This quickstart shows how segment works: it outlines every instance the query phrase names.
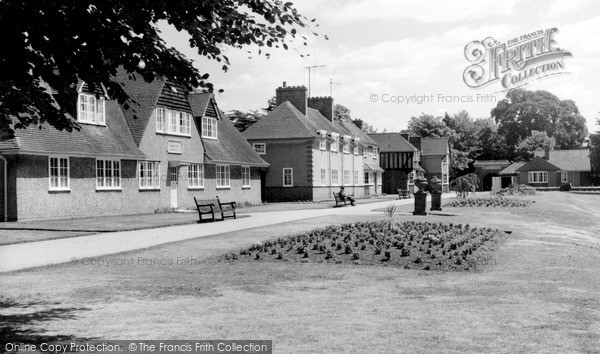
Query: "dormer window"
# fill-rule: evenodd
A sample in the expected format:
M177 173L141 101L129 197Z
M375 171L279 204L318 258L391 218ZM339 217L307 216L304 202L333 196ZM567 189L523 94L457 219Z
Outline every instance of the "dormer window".
M339 150L339 134L333 133L332 132L332 137L333 143L332 141L330 150L333 152L338 152Z
M79 93L78 98L78 107L77 118L78 122L83 123L102 125L105 125L105 100L102 96L97 98L95 94Z
M192 115L189 113L177 111L159 107L160 108L156 108L156 132L168 134L190 136L191 134L190 128L191 126Z
M207 138L217 139L218 138L217 134L218 130L217 129L217 125L218 123L216 118L213 118L204 116L202 119L202 137Z

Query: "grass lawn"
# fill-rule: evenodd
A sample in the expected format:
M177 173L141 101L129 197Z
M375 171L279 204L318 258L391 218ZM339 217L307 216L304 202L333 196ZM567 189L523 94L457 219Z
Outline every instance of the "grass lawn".
M443 208L447 215L409 216L410 206L400 206L399 222L412 220L461 224L512 231L487 265L476 271L462 272L408 269L355 264L276 262L218 262L224 253L243 249L258 241L271 240L335 223L367 222L384 216L328 218L324 217L164 245L150 249L113 256L113 265L98 267L80 264L54 266L0 275L2 286L0 304L1 336L38 342L49 338L110 339L272 339L275 352L559 352L599 352L600 345L600 200L598 195L549 192L535 195L536 203L526 208Z

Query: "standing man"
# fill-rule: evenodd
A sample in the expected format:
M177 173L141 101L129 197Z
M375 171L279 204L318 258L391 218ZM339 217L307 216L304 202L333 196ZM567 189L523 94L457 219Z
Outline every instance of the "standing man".
M355 206L354 201L355 203L355 199L353 198L353 194L347 195L344 192L344 186L341 186L340 190L338 194L341 200L346 200L350 201L351 205L351 206Z

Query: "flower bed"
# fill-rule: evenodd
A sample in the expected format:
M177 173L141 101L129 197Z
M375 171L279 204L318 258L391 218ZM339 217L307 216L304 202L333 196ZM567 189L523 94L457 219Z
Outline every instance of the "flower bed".
M449 202L444 205L444 207L529 207L535 201L497 197L492 198L472 198L456 199Z
M488 228L475 228L468 225L461 225L421 222L405 222L399 223L393 220L350 224L317 229L306 233L282 237L274 241L266 241L237 252L231 252L221 257L222 261L272 261L346 263L370 265L379 265L428 270L469 270L484 264L489 264L492 252L505 233Z

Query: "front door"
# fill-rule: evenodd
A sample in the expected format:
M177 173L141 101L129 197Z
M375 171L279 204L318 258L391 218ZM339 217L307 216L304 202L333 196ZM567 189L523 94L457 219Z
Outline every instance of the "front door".
M178 181L179 167L170 167L169 170L170 191L171 197L171 208L178 208Z

